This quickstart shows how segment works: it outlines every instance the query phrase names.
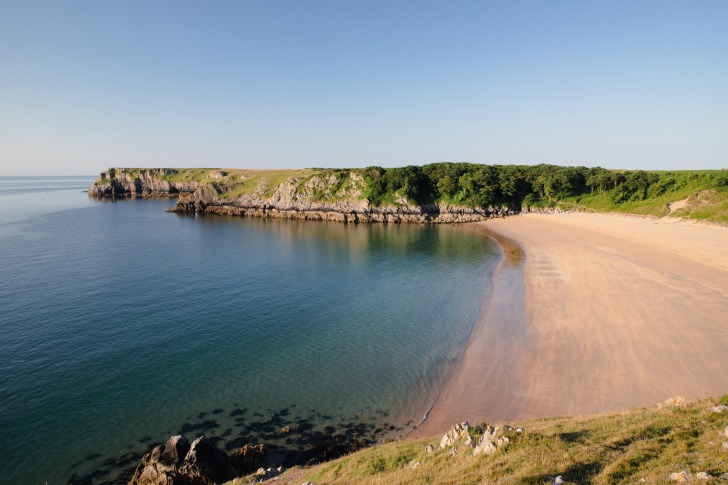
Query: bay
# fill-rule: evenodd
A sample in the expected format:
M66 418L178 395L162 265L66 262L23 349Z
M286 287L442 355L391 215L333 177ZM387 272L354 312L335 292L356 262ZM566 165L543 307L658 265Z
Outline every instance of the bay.
M174 215L164 212L174 201L146 199L110 202L89 199L83 191L92 178L4 178L0 181L0 444L6 452L0 471L7 483L113 482L153 445L183 431L190 440L203 433L228 449L244 442L269 442L282 461L305 458L311 440L349 433L367 441L405 435L421 420L457 362L489 290L489 278L500 256L492 241L452 226L400 225L347 225L335 223ZM290 436L280 433L283 426L291 426Z

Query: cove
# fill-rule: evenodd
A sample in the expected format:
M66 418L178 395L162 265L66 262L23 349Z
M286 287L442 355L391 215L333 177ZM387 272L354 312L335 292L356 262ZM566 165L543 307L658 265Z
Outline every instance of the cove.
M384 437L405 435L418 424L457 362L489 290L489 277L499 260L499 248L489 239L452 226L354 224L167 214L174 201L144 199L109 203L84 201L63 211L39 210L0 226L0 260L5 276L0 284L0 333L0 389L2 442L9 451L0 472L11 483L110 481L138 463L138 457L172 434L205 435L225 447L258 442L270 443L283 458L304 460L313 440L349 433L364 444ZM87 196L70 189L35 194L35 198ZM45 450L38 464L38 449Z

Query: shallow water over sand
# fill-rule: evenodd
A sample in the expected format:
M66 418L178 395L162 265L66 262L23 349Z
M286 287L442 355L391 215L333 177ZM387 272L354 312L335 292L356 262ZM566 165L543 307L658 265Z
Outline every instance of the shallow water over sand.
M0 288L0 444L9 451L0 468L7 483L63 483L73 476L99 483L115 478L122 469L135 466L139 455L174 433L185 432L190 439L205 433L225 448L256 440L277 443L282 458L299 459L311 442L346 431L369 441L386 433L405 434L421 417L460 354L489 290L489 275L498 260L498 249L486 238L455 227L362 225L211 217L185 217L163 212L174 203L169 200L136 200L111 203L89 200L82 190L91 180L14 180L0 179L0 267L4 268ZM285 438L278 430L288 424L295 431Z

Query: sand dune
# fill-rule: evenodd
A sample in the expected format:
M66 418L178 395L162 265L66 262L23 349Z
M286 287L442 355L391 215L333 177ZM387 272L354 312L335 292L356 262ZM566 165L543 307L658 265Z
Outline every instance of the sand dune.
M487 230L518 243L526 254L519 268L518 251L505 246L515 256L515 265L506 261L496 275L491 301L485 305L461 365L417 434L436 433L461 420L512 420L521 418L614 411L651 404L677 393L691 399L728 393L728 230L721 227L623 216L588 214L526 214L476 225L476 230ZM526 305L516 304L512 298L524 290Z

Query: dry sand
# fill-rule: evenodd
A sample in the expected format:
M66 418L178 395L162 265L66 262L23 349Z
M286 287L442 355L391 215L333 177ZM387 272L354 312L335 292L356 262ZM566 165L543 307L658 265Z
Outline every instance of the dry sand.
M509 255L496 273L490 301L485 304L461 364L416 435L439 433L458 421L502 421L536 417L617 411L651 404L677 394L690 399L728 394L728 230L720 227L616 215L580 214L526 214L475 225L474 230L494 232ZM515 241L525 252L525 258L510 241Z

